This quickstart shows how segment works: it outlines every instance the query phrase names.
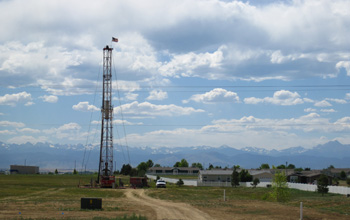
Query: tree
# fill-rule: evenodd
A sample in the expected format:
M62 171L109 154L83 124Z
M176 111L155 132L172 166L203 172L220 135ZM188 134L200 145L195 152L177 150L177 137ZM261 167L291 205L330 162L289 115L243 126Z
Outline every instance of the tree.
M74 175L78 174L77 170L75 168L73 172Z
M180 162L176 162L174 165L174 167L180 167L181 163Z
M149 167L148 163L146 162L141 162L137 167L137 172L138 176L144 176L147 171Z
M288 164L287 169L295 169L295 165L293 164Z
M311 168L308 168L308 167L303 170L307 171L311 171Z
M266 164L260 164L262 165L258 168L261 169L270 169L270 168L269 164L265 163Z
M148 168L154 167L153 166L154 164L152 160L150 159L146 162L148 166Z
M161 165L159 164L155 164L154 167L161 167Z
M184 183L182 179L181 178L176 182L176 186L177 184L180 188L180 186L184 185Z
M130 171L130 176L135 177L133 176L138 176L138 170L136 168L132 168Z
M234 188L235 187L239 186L239 172L238 174L237 169L235 165L234 167L231 178L231 184Z
M327 176L323 174L321 174L317 181L317 191L320 193L322 193L322 197L325 193L328 193L328 181L329 181Z
M174 167L188 167L189 165L187 161L185 160L187 159L183 159L179 162L176 162L174 165Z
M253 178L247 170L243 169L242 169L239 174L239 178L240 182L250 182L254 179Z
M191 167L194 168L199 168L201 171L203 168L202 164L198 162L199 163L192 163Z
M286 166L282 164L278 166L277 165L277 169L286 169Z
M57 175L58 174L58 170L56 168L55 170L55 174Z
M340 173L340 178L343 180L345 180L347 176L346 175L345 171L343 169Z
M331 165L326 169L333 169L336 168L332 165Z
M257 178L254 178L253 183L251 185L254 187L252 188L256 188L256 187L260 182L261 181Z
M187 161L185 160L187 159L182 159L180 163L181 164L180 167L189 167L189 165Z
M120 174L125 175L130 175L132 168L130 164L123 164L122 168L121 169Z
M350 178L347 178L346 181L347 185L350 186Z
M214 167L211 163L208 168L210 170L214 168Z
M272 184L273 192L271 193L271 197L275 199L275 200L279 202L283 202L288 201L290 197L290 193L288 187L287 178L284 172L276 172L273 179Z

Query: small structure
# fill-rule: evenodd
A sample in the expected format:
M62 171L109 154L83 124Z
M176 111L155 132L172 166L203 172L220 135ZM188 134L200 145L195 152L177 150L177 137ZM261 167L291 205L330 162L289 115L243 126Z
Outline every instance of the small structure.
M138 188L149 187L147 180L147 177L130 177L130 185L134 188Z
M151 167L147 172L147 174L154 175L198 175L198 174L200 170L199 168L187 167Z
M39 174L39 167L37 166L31 166L15 165L10 165L10 173L13 174Z
M81 209L102 209L102 198L81 198Z

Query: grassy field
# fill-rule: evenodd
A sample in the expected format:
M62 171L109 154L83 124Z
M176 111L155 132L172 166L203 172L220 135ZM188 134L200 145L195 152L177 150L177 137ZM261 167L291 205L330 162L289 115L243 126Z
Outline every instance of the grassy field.
M83 188L77 188L78 184L89 184L92 178L96 180L96 176L72 175L0 175L0 219L106 219L147 219L139 216L150 216L150 210L146 207L136 207L126 199L123 190ZM145 190L151 197L178 202L187 203L220 219L236 219L231 216L242 216L241 220L246 218L257 219L276 219L283 218L287 213L291 213L289 218L283 219L297 219L298 215L300 202L303 202L305 209L304 219L349 219L350 211L350 199L343 195L327 194L323 196L317 193L290 189L291 195L290 201L283 203L278 203L269 198L270 188L246 188L242 187L234 188L204 187L178 187L174 185L168 184L166 189L156 189L153 180L150 189ZM88 211L80 209L80 201L81 197L98 197L103 199L103 211ZM123 182L128 185L128 178L122 176ZM227 201L223 201L223 193L225 189Z

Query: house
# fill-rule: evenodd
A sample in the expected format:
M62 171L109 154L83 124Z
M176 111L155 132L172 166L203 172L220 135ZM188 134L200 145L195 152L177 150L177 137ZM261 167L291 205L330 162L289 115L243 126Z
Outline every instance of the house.
M231 182L231 178L233 170L231 169L224 170L220 169L214 169L210 170L200 170L198 178L199 182ZM248 169L249 174L252 175L253 179L258 178L260 182L271 182L274 176L269 169L265 170L262 170ZM241 169L237 169L237 173L241 171Z
M227 169L229 170L213 169L211 170L200 170L198 178L199 182L231 182L231 177L233 170Z
M39 167L37 166L31 166L15 165L10 165L10 173L13 174L39 174Z
M200 169L199 168L187 167L152 167L148 169L147 174L154 175L198 175Z
M297 183L311 184L315 184L317 183L317 179L323 174L321 170L311 170L309 171L301 171L295 172L287 176L287 178L288 182ZM328 177L329 181L329 185L333 184L332 183L332 176L330 176L326 174Z

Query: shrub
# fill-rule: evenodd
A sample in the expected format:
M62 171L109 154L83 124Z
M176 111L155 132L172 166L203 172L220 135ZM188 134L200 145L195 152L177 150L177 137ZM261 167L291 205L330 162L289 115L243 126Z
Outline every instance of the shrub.
M273 192L271 193L271 197L276 201L280 202L284 202L288 201L290 197L290 193L289 190L286 176L284 172L276 172L274 176L272 184Z
M323 195L325 194L323 193L328 193L328 181L329 181L327 176L323 174L318 178L317 183L317 191Z
M257 178L254 178L253 183L251 185L255 188L260 182L261 181Z
M177 181L176 185L180 186L179 187L183 185L184 185L184 183L182 179L181 178Z

